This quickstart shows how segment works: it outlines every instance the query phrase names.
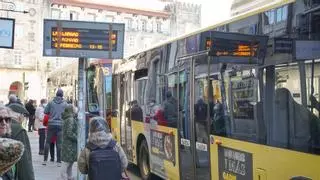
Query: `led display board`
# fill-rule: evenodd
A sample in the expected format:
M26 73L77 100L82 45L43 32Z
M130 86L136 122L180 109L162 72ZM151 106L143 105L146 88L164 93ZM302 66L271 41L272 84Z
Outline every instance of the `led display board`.
M229 63L250 64L262 64L266 54L267 46L268 36L249 35L245 34L235 33L229 33L223 32L211 31L210 36L206 36L204 43L205 48L210 50L210 55L214 57L214 60L224 63Z
M89 22L75 21L53 20L44 20L44 44L43 55L46 56L69 57L103 58L106 59L118 59L123 58L124 28L124 24L112 23L105 23Z
M9 48L13 49L14 47L14 33L15 21L14 19L4 18L0 18L0 48Z

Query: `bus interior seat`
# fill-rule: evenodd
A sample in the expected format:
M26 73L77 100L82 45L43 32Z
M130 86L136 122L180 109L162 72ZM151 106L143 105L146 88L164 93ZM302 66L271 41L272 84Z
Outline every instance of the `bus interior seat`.
M292 105L293 105L292 112L289 114L293 114L293 118L291 118L291 122L292 121L290 130L291 134L291 138L292 146L294 149L306 152L308 151L310 136L311 136L310 129L310 119L312 114L307 108L300 104L294 101L292 97L291 98L293 101Z
M271 139L270 144L277 147L290 148L304 151L308 151L308 142L310 138L309 115L307 108L295 102L289 90L285 88L278 88L275 93L274 116L272 120L271 129Z

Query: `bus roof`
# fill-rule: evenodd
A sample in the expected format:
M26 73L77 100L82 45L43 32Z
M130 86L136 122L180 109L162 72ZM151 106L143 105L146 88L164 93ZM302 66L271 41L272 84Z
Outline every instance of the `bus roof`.
M269 0L272 2L262 6L261 6L246 13L241 14L234 16L229 19L204 28L199 28L199 29L194 31L194 32L184 34L159 43L154 46L148 48L137 53L132 54L127 57L127 59L129 59L133 56L135 56L140 53L145 52L169 43L179 40L204 32L212 30L215 28L240 20L241 20L254 15L270 10L284 5L295 2L297 0Z

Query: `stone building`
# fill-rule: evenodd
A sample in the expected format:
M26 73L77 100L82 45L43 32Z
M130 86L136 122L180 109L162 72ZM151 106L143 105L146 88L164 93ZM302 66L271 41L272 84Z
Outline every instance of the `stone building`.
M27 98L38 100L46 95L45 86L46 88L45 78L43 75L46 71L46 65L42 58L42 29L43 15L47 8L47 3L40 0L21 0L19 1L11 0L15 5L15 11L28 11L28 14L24 14L16 12L10 12L0 11L0 17L11 18L15 18L15 24L14 49L0 49L0 101L7 102L9 93L13 93L19 96L23 100Z
M50 71L61 68L70 63L77 60L73 58L42 57L43 33L43 18L54 19L108 22L125 23L126 27L125 36L124 55L127 56L141 50L174 36L185 32L185 29L191 30L200 27L201 7L194 5L175 2L167 3L163 2L163 11L139 9L112 5L105 3L94 3L89 1L75 0L7 0L15 3L15 10L20 11L28 11L28 14L0 11L0 17L14 18L16 20L15 31L15 45L14 49L0 49L0 101L7 102L7 98L10 93L14 93L24 100L29 99L35 99L39 102L40 99L46 96L47 79L47 75ZM176 6L175 10L164 6ZM193 13L196 18L191 18ZM182 23L176 26L175 23Z

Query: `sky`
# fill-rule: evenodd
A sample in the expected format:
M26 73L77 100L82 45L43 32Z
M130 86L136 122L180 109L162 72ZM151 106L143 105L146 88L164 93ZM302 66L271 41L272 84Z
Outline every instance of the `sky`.
M230 12L231 4L233 0L178 0L181 2L186 2L191 3L198 4L202 5L202 21L201 23L202 27L208 26L227 19L230 17ZM159 10L163 10L165 3L164 3L159 0L95 0L93 1L99 2L103 2L118 5L122 5L128 7L147 9Z

